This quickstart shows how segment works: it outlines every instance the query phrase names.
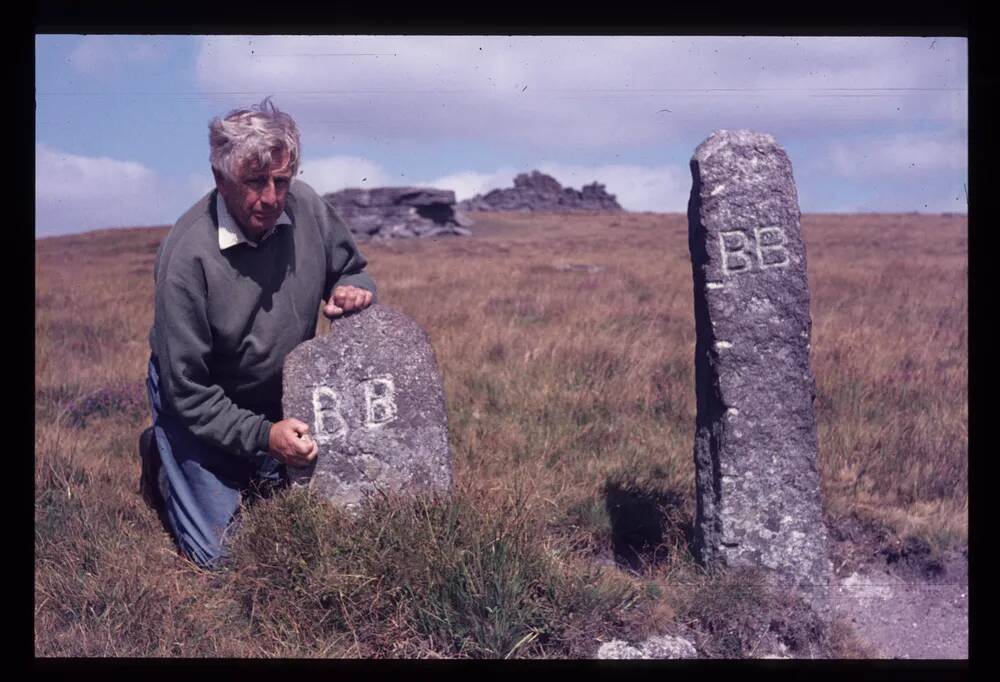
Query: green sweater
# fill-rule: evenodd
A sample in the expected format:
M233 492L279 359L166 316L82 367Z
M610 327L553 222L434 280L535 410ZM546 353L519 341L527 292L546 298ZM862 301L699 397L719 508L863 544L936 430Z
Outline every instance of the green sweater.
M158 248L155 266L155 314L149 342L158 363L163 410L176 414L197 438L233 454L250 457L267 451L270 425L281 418L282 367L286 355L296 346L314 336L321 301L327 299L335 285L353 285L375 292L375 283L364 270L367 261L358 250L345 224L328 204L309 186L295 179L290 188L285 208L294 225L279 226L273 235L256 246L241 244L220 251L215 203L217 189L210 192L181 217Z

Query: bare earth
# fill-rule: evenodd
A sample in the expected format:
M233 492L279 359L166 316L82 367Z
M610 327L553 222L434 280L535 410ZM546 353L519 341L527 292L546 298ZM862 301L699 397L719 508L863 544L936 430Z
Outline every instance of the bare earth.
M834 564L840 584L834 603L837 610L851 624L859 638L870 646L873 657L904 659L968 659L968 613L969 595L967 551L950 551L936 556L926 547L914 542L904 546L887 547L864 531L849 529L861 543L834 542Z

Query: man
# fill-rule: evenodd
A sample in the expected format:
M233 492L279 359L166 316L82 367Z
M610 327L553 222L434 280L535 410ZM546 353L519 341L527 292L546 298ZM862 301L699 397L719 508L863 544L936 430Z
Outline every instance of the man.
M211 568L224 553L224 537L248 489L268 489L285 483L285 465L303 466L316 459L317 446L308 435L309 425L295 419L281 419L282 368L285 356L300 343L314 336L320 304L329 318L366 308L374 300L375 284L365 270L366 263L343 222L313 189L296 179L300 158L299 134L293 119L265 99L259 106L235 110L210 122L210 160L217 187L180 217L158 249L155 265L155 309L147 384L154 424L139 438L143 469L140 485L145 500L157 509L184 554L201 566Z

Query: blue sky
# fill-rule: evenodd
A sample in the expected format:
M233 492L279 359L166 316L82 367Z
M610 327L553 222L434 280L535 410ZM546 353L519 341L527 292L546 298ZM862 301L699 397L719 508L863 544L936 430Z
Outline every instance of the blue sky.
M36 237L109 227L169 224L211 187L206 125L212 117L268 97L298 120L304 154L300 178L322 193L355 186L422 185L454 190L459 199L511 184L515 174L538 168L570 187L601 181L628 210L684 212L691 182L688 163L695 147L716 129L747 128L771 133L790 154L803 212L905 211L966 212L968 100L967 41L962 38L898 37L498 36L180 36L36 35Z

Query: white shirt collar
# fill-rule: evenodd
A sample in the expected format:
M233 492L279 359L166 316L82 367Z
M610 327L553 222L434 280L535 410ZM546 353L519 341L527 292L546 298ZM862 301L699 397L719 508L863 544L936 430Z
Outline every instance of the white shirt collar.
M216 207L218 219L218 238L220 251L245 242L256 249L257 244L247 239L228 210L221 193L216 193ZM273 235L279 225L289 225L293 224L287 212L283 211L276 221L275 225L260 239L261 243Z

